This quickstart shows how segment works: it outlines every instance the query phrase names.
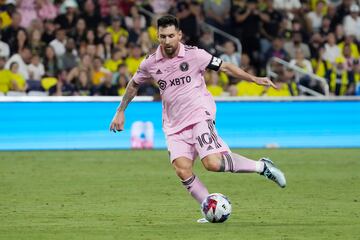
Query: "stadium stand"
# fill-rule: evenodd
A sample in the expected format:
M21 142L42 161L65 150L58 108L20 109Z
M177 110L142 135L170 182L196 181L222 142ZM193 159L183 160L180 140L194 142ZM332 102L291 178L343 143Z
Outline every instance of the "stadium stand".
M178 16L184 36L183 40L185 44L198 46L257 75L272 77L278 86L278 90L255 86L240 79L233 79L221 73L206 73L206 80L210 92L215 96L273 96L326 95L323 85L327 84L331 95L359 95L360 89L360 44L360 0L294 0L290 1L270 0L201 0L163 1L159 0L145 1L123 0L23 0L13 1L0 1L0 95L15 96L29 95L34 96L118 96L123 94L127 83L136 70L143 58L154 51L157 45L156 32L156 18L160 15L168 13ZM140 88L139 95L157 95L156 83L150 83ZM225 35L215 34L218 30L224 31ZM240 40L241 45L234 42L233 38ZM225 34L232 35L230 40Z

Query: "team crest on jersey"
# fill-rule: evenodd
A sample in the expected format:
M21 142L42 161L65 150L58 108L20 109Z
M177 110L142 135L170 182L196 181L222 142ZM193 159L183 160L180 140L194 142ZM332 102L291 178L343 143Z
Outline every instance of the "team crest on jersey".
M166 81L162 80L158 80L158 82L157 82L159 86L159 87L161 90L165 90L167 85Z
M182 62L180 65L180 70L184 72L188 70L189 68L189 64L186 62Z

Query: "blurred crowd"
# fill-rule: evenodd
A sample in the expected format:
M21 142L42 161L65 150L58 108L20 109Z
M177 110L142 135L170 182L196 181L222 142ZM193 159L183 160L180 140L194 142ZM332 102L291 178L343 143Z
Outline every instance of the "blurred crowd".
M305 74L298 75L293 69L281 66L270 60L274 57L287 61L290 66L295 66L307 73L312 73L327 80L332 95L351 95L360 94L360 17L359 0L185 0L181 1L165 0L133 1L128 0L0 0L0 95L103 96L116 96L123 95L127 84L145 56L155 51L157 46L156 17L168 13L178 16L184 37L183 43L197 46L256 75L265 76L270 66L276 74L275 82L279 89L266 88L216 72L206 72L205 77L209 91L215 96L295 96L300 94L299 84L320 93L324 91L319 82ZM158 96L158 89L155 82L150 82L139 89L139 96ZM242 50L233 42L221 35L214 34L209 24L240 39ZM153 19L142 12L140 8L154 14Z

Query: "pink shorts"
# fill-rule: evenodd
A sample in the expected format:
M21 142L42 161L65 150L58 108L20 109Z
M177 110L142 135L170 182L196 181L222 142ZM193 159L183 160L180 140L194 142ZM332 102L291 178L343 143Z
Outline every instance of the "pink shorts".
M230 150L226 143L219 137L216 130L214 125L213 120L206 120L189 126L177 133L166 136L166 139L171 162L177 158L181 157L185 157L190 159L195 160L198 155L202 159L210 154L224 152L230 152Z

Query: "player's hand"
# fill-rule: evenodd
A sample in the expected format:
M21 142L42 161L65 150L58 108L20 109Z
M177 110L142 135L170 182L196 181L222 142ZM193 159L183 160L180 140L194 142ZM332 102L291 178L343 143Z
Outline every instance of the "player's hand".
M269 78L265 77L256 77L255 82L259 85L269 86L270 88L270 86L276 89L277 89L277 87Z
M113 118L111 123L110 126L110 131L117 132L117 131L119 132L124 130L125 117L124 112L120 111L117 111Z

